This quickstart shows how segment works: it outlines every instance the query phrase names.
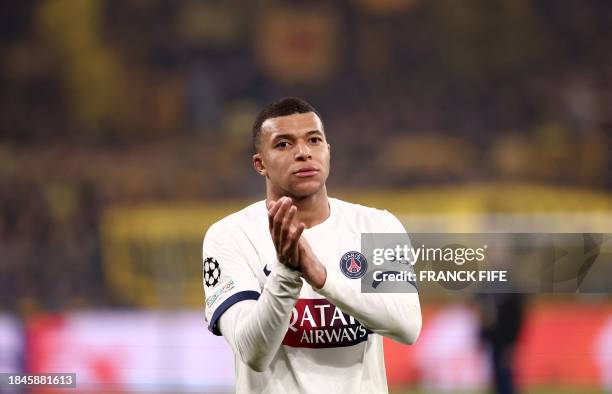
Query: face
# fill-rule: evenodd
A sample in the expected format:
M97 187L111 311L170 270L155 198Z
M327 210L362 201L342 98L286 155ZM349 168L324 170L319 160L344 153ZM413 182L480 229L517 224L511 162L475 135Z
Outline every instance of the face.
M259 153L253 156L253 163L257 172L266 177L269 196L275 198L286 196L301 198L310 196L322 190L329 174L330 152L330 147L325 138L321 121L314 112L302 113L268 119L263 123L261 128Z

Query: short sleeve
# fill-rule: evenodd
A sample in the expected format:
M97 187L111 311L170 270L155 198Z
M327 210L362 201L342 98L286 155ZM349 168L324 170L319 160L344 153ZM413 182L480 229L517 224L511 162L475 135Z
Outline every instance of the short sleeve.
M219 319L224 312L236 303L245 300L257 300L260 295L260 288L259 283L249 263L249 258L253 259L256 254L249 240L242 230L236 224L219 222L211 226L204 237L203 248L203 283L205 299L205 317L211 332L216 335L221 335L218 325Z

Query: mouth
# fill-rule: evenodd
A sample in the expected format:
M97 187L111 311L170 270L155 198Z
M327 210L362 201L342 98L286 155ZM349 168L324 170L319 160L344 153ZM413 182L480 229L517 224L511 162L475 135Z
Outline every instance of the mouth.
M318 169L311 167L304 167L294 172L293 174L298 177L311 177L316 175L319 171Z

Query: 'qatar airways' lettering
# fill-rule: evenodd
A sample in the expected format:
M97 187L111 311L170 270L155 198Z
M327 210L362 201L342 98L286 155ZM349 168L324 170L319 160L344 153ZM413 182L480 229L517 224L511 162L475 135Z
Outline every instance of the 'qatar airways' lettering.
M293 310L288 329L283 341L284 345L295 347L322 348L351 346L367 340L370 330L366 329L362 324L353 317L344 313L338 308L325 299L299 299Z

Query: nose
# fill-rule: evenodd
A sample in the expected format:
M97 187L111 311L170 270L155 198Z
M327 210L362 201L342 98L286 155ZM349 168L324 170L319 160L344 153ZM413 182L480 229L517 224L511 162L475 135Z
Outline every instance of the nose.
M302 142L298 142L296 146L296 152L295 159L298 160L307 160L312 158L310 148L307 144Z

